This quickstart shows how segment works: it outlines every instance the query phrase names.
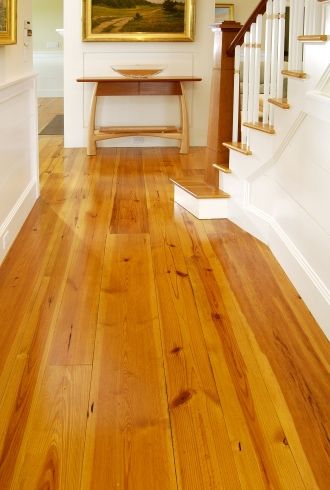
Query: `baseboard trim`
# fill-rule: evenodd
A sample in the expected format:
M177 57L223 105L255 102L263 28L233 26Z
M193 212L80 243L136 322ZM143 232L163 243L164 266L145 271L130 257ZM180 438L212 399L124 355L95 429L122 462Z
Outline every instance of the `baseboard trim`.
M330 291L325 284L287 234L274 218L250 203L245 203L244 208L245 212L258 218L258 221L263 220L268 231L267 235L268 239L268 245L278 261L299 293L305 303L326 335L330 340ZM250 225L248 231L251 232Z
M12 209L0 227L0 265L9 251L21 228L34 205L38 197L38 183L35 181L31 181L24 190ZM9 231L8 242L8 246L3 250L2 237Z

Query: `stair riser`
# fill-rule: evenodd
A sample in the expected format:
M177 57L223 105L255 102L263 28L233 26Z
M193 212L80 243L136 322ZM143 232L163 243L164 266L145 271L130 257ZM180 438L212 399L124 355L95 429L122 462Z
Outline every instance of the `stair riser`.
M197 199L190 194L179 187L175 185L174 188L174 201L192 214L199 219L219 219L228 217L228 199Z

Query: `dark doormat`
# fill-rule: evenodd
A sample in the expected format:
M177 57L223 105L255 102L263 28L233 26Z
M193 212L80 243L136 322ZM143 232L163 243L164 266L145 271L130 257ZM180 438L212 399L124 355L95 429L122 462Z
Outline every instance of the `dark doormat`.
M40 132L39 134L42 135L64 135L64 115L56 115Z

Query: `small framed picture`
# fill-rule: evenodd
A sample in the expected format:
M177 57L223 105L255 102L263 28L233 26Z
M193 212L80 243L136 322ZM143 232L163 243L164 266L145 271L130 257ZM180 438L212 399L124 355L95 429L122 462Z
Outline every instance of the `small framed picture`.
M224 21L234 20L234 4L230 3L220 3L216 2L215 5L215 23L220 23Z

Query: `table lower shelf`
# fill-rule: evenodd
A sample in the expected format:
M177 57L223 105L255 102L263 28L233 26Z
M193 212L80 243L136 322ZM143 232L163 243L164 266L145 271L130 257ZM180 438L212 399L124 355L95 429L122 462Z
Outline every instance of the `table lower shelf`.
M121 134L125 135L128 133L140 134L143 133L174 133L181 134L183 131L175 126L107 126L105 127L101 127L95 130L94 134L110 133L117 134Z
M148 136L165 138L170 139L174 139L178 140L182 142L183 138L183 133L182 129L175 126L106 126L95 129L93 133L93 140L94 142L108 139L112 139L121 137L140 136ZM87 153L91 155L96 154L93 152Z

